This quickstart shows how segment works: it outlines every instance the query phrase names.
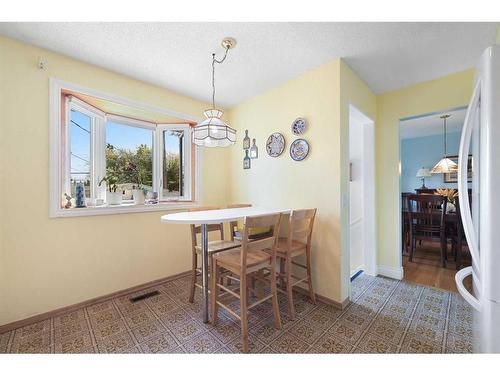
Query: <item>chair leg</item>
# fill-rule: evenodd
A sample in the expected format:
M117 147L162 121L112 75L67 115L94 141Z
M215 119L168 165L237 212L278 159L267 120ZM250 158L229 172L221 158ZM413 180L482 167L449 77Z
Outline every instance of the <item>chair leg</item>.
M219 287L216 285L219 281L220 272L217 265L215 261L213 261L211 267L211 304L212 324L215 325L217 324L218 316L218 303L217 305Z
M409 262L413 262L413 258L415 247L415 241L410 234L410 249Z
M306 262L308 281L309 291L311 300L313 304L316 304L316 299L313 287L312 279L311 260L311 250L307 248L306 253Z
M446 266L446 258L447 244L445 240L441 240L441 265L444 269Z
M272 301L275 324L276 329L281 329L282 327L281 319L280 315L279 306L277 295L277 291L276 268L276 263L275 259L271 261L271 270L270 268L271 274L271 285Z
M462 249L462 240L460 235L459 238L457 240L456 259L456 269L459 270L461 265Z
M240 280L240 312L241 324L242 346L242 351L246 354L248 351L248 329L247 312L248 314L247 307L247 279L246 275L241 275Z
M292 268L291 259L290 255L287 255L286 262L286 288L288 300L288 314L291 320L295 320L295 311L293 301L293 290L291 272L292 274Z
M285 271L285 261L284 259L280 257L279 260L279 271L283 276L283 274ZM285 281L283 277L280 277L279 280L280 285L280 289L284 290L285 288Z
M197 276L196 277L197 261L197 255L195 251L193 251L192 258L192 263L191 278L190 287L189 302L192 303L194 302L194 297L196 286L195 287Z

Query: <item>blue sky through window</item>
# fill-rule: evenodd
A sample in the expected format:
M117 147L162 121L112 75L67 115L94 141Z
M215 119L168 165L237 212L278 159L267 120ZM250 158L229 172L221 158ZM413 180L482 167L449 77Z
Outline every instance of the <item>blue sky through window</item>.
M91 118L78 111L71 111L70 125L71 161L70 167L72 179L79 181L89 179L90 171L90 150L91 148L90 143L91 139L90 135L91 131Z

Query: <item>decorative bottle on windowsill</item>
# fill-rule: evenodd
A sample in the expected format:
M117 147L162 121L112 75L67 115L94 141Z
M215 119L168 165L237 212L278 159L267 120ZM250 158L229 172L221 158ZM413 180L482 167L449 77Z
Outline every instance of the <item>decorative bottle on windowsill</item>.
M75 207L78 208L82 208L86 207L85 190L84 182L79 181L76 185L75 190Z

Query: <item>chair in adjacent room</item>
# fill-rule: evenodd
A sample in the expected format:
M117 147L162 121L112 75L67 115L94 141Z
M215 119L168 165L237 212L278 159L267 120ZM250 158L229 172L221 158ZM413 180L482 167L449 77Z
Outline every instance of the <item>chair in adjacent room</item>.
M409 259L412 263L416 248L416 241L439 241L441 245L440 254L442 267L446 266L446 259L447 243L445 229L445 219L447 202L447 198L440 195L423 194L413 195L407 197L408 202L409 222L410 254Z

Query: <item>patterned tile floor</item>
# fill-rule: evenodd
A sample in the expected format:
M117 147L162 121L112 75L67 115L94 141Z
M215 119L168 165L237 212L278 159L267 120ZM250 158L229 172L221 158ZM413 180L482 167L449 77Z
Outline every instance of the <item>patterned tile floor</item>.
M311 305L306 297L296 293L296 319L292 322L286 315L286 299L280 294L280 306L283 325L281 330L275 330L270 303L261 305L249 313L250 352L258 353L467 353L472 351L472 310L459 295L441 290L386 278L362 275L352 282L351 304L343 311L325 304ZM182 278L157 286L159 295L134 303L129 302L130 297L144 293L144 291L109 301L8 332L0 335L0 353L225 353L239 353L241 348L239 322L221 310L217 327L201 323L201 301L199 292L194 304L187 303L188 278Z

